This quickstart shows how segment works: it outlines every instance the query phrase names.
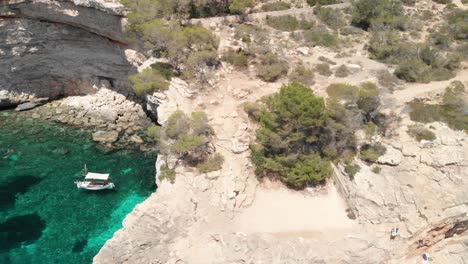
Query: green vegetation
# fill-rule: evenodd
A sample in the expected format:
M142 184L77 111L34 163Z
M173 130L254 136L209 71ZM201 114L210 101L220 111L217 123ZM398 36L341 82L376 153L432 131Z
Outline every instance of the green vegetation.
M246 13L247 9L254 7L254 1L252 0L235 0L229 5L229 9L232 14L243 15Z
M447 4L452 3L452 0L433 0L434 2L442 4Z
M345 26L346 26L347 23L342 12L339 9L325 8L319 5L320 6L315 7L314 12L318 17L321 21L331 28L334 29L339 29Z
M235 38L239 39L246 43L256 42L260 42L261 43L265 41L266 41L267 37L265 32L259 27L254 25L248 24L240 24L236 29L235 34Z
M359 0L353 1L352 8L352 24L358 27L360 27L366 30L370 28L372 24L377 24L390 25L393 27L397 27L401 26L402 21L404 17L404 12L402 4L399 0Z
M268 54L262 55L259 57L260 63L256 67L256 72L258 77L263 80L267 82L273 82L280 78L288 73L289 66L287 62L281 59L275 54L271 52L266 53Z
M345 173L349 176L351 180L353 180L355 175L360 171L361 167L359 165L352 163L354 164L348 163L350 164L346 164L345 169Z
M457 40L467 40L468 38L468 10L462 10L456 9L449 15L447 25L450 36Z
M191 13L196 11L199 7L209 13L209 8L205 10L208 5L202 1L195 3L187 1L186 2L162 0L158 1L142 0L138 0L132 1L126 0L122 2L132 11L128 14L129 24L126 29L128 35L131 40L147 50L155 56L167 58L171 67L160 65L155 66L157 71L167 79L174 74L182 74L183 77L190 78L197 78L201 84L206 82L207 74L207 70L218 66L213 61L216 57L216 52L218 45L218 39L208 30L202 27L179 22L183 19L190 17ZM160 89L159 87L153 88L154 85L140 85L134 89L139 94L147 93L154 89ZM222 9L222 5L221 1L215 1L209 6L216 9L218 5ZM136 80L137 86L140 80Z
M466 107L468 105L467 98L467 94L464 85L460 82L456 81L451 83L450 87L447 87L444 95L442 104L431 105L420 102L414 102L410 103L411 110L410 114L410 118L414 121L426 123L435 122L437 121L446 123L452 129L468 131L468 117Z
M159 129L152 128L148 130L157 140L161 153L176 155L182 159L186 163L191 166L195 166L203 172L215 170L222 165L222 157L215 156L211 155L212 150L210 140L213 134L213 130L208 124L208 118L204 112L193 112L190 117L181 111L176 111L169 117L164 126Z
M312 46L320 46L334 48L338 46L339 45L339 41L338 36L334 33L330 32L327 28L322 26L323 27L316 27L309 30L305 30L303 33L305 44Z
M355 149L353 133L348 131L346 127L332 119L328 113L323 99L315 96L311 89L297 82L293 82L288 85L283 86L278 94L266 98L264 104L249 103L244 106L250 117L257 121L260 125L257 134L258 144L251 145L251 157L256 167L256 172L259 177L277 177L292 188L303 188L311 184L321 183L330 175L331 171L329 160L338 159L347 155L354 153Z
M298 64L295 68L291 73L289 77L291 81L296 81L306 85L312 85L315 83L314 78L314 73L312 69L308 68L302 64Z
M347 77L350 73L349 69L344 65L342 65L338 67L335 71L335 76L341 78Z
M147 129L146 134L149 140L153 141L153 142L158 140L160 135L160 127L155 124L150 124Z
M408 134L413 137L418 141L424 140L431 141L436 139L436 138L435 134L431 131L427 129L420 125L412 125L408 127Z
M330 115L340 123L345 125L350 131L355 131L359 129L365 129L369 137L370 137L376 133L380 127L384 127L386 118L385 116L380 115L378 110L380 106L379 91L375 84L368 82L360 85L359 87L347 84L333 84L326 88L329 96L327 103Z
M239 69L243 69L247 68L248 64L248 57L245 53L245 52L241 50L240 51L228 50L224 55L222 59L225 61L226 61L233 65L237 68Z
M273 2L269 3L266 3L262 5L262 11L267 12L273 11L277 11L286 10L291 8L291 4L290 3L282 2Z
M340 0L307 0L307 2L310 6L314 6L318 4L321 5L329 5L342 3L342 1Z
M167 90L169 86L169 82L161 72L152 68L146 68L143 72L130 76L129 79L132 85L134 91L137 96L142 96L147 94L151 94L154 92Z
M379 174L381 171L381 167L377 166L376 166L372 168L372 172L377 173L375 174Z
M286 15L282 16L268 16L266 17L266 21L267 25L281 31L293 31L301 29L308 29L312 28L314 24L313 23L306 20L299 20L295 17L290 15Z
M320 63L322 64L317 64L315 68L316 72L320 74L320 75L327 76L327 77L332 75L334 73L331 70L329 65L325 63Z
M197 168L200 172L205 173L206 173L219 170L222 168L222 164L224 163L224 158L221 154L217 153L214 156L209 158L201 163L197 165Z
M379 143L373 145L367 144L361 147L360 154L362 160L374 163L375 162L377 161L379 157L385 154L386 150L385 146L384 146Z
M167 180L171 182L173 185L174 181L175 183L176 173L174 169L170 169L167 165L161 165L159 169L160 171L159 178L157 178L161 181Z

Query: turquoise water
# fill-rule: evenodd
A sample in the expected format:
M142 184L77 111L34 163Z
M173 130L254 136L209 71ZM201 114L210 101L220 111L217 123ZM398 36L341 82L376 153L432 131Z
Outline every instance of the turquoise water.
M90 140L89 132L65 127L51 123L29 119L11 112L0 112L0 263L33 263L38 264L49 263L91 263L94 256L102 246L121 226L122 220L136 205L144 200L155 190L154 177L155 172L154 167L155 154L136 151L110 151L100 147ZM84 163L92 172L111 173L113 181L117 187L115 191L91 192L77 189L73 182L81 178Z

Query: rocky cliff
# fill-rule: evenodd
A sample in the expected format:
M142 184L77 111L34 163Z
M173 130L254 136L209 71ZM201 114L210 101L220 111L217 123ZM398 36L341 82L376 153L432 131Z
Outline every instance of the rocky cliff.
M118 2L93 0L77 0L63 1L41 0L9 0L0 2L0 109L10 107L23 102L54 99L69 95L92 93L96 91L95 87L105 86L115 89L129 89L127 76L134 71L131 65L126 59L124 50L125 42L122 30L122 20L124 9Z

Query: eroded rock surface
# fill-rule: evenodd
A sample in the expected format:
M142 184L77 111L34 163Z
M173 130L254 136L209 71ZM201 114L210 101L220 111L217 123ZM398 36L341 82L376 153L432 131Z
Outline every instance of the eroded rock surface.
M108 1L91 0L85 1L10 1L2 2L0 8L0 108L11 107L23 102L52 99L70 95L88 94L97 91L92 87L103 82L109 82L114 89L129 89L127 76L135 70L127 60L123 49L122 16L122 5Z

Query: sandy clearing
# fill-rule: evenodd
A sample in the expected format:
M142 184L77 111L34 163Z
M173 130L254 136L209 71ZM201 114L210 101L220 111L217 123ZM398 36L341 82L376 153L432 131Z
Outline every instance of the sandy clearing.
M257 189L255 200L251 206L240 213L234 221L237 227L237 231L245 233L285 233L289 232L294 233L300 231L300 233L315 233L314 231L322 232L328 230L341 230L353 228L357 223L347 217L345 203L338 193L334 185L329 185L326 193L314 194L289 190L285 187L268 188L263 185Z

